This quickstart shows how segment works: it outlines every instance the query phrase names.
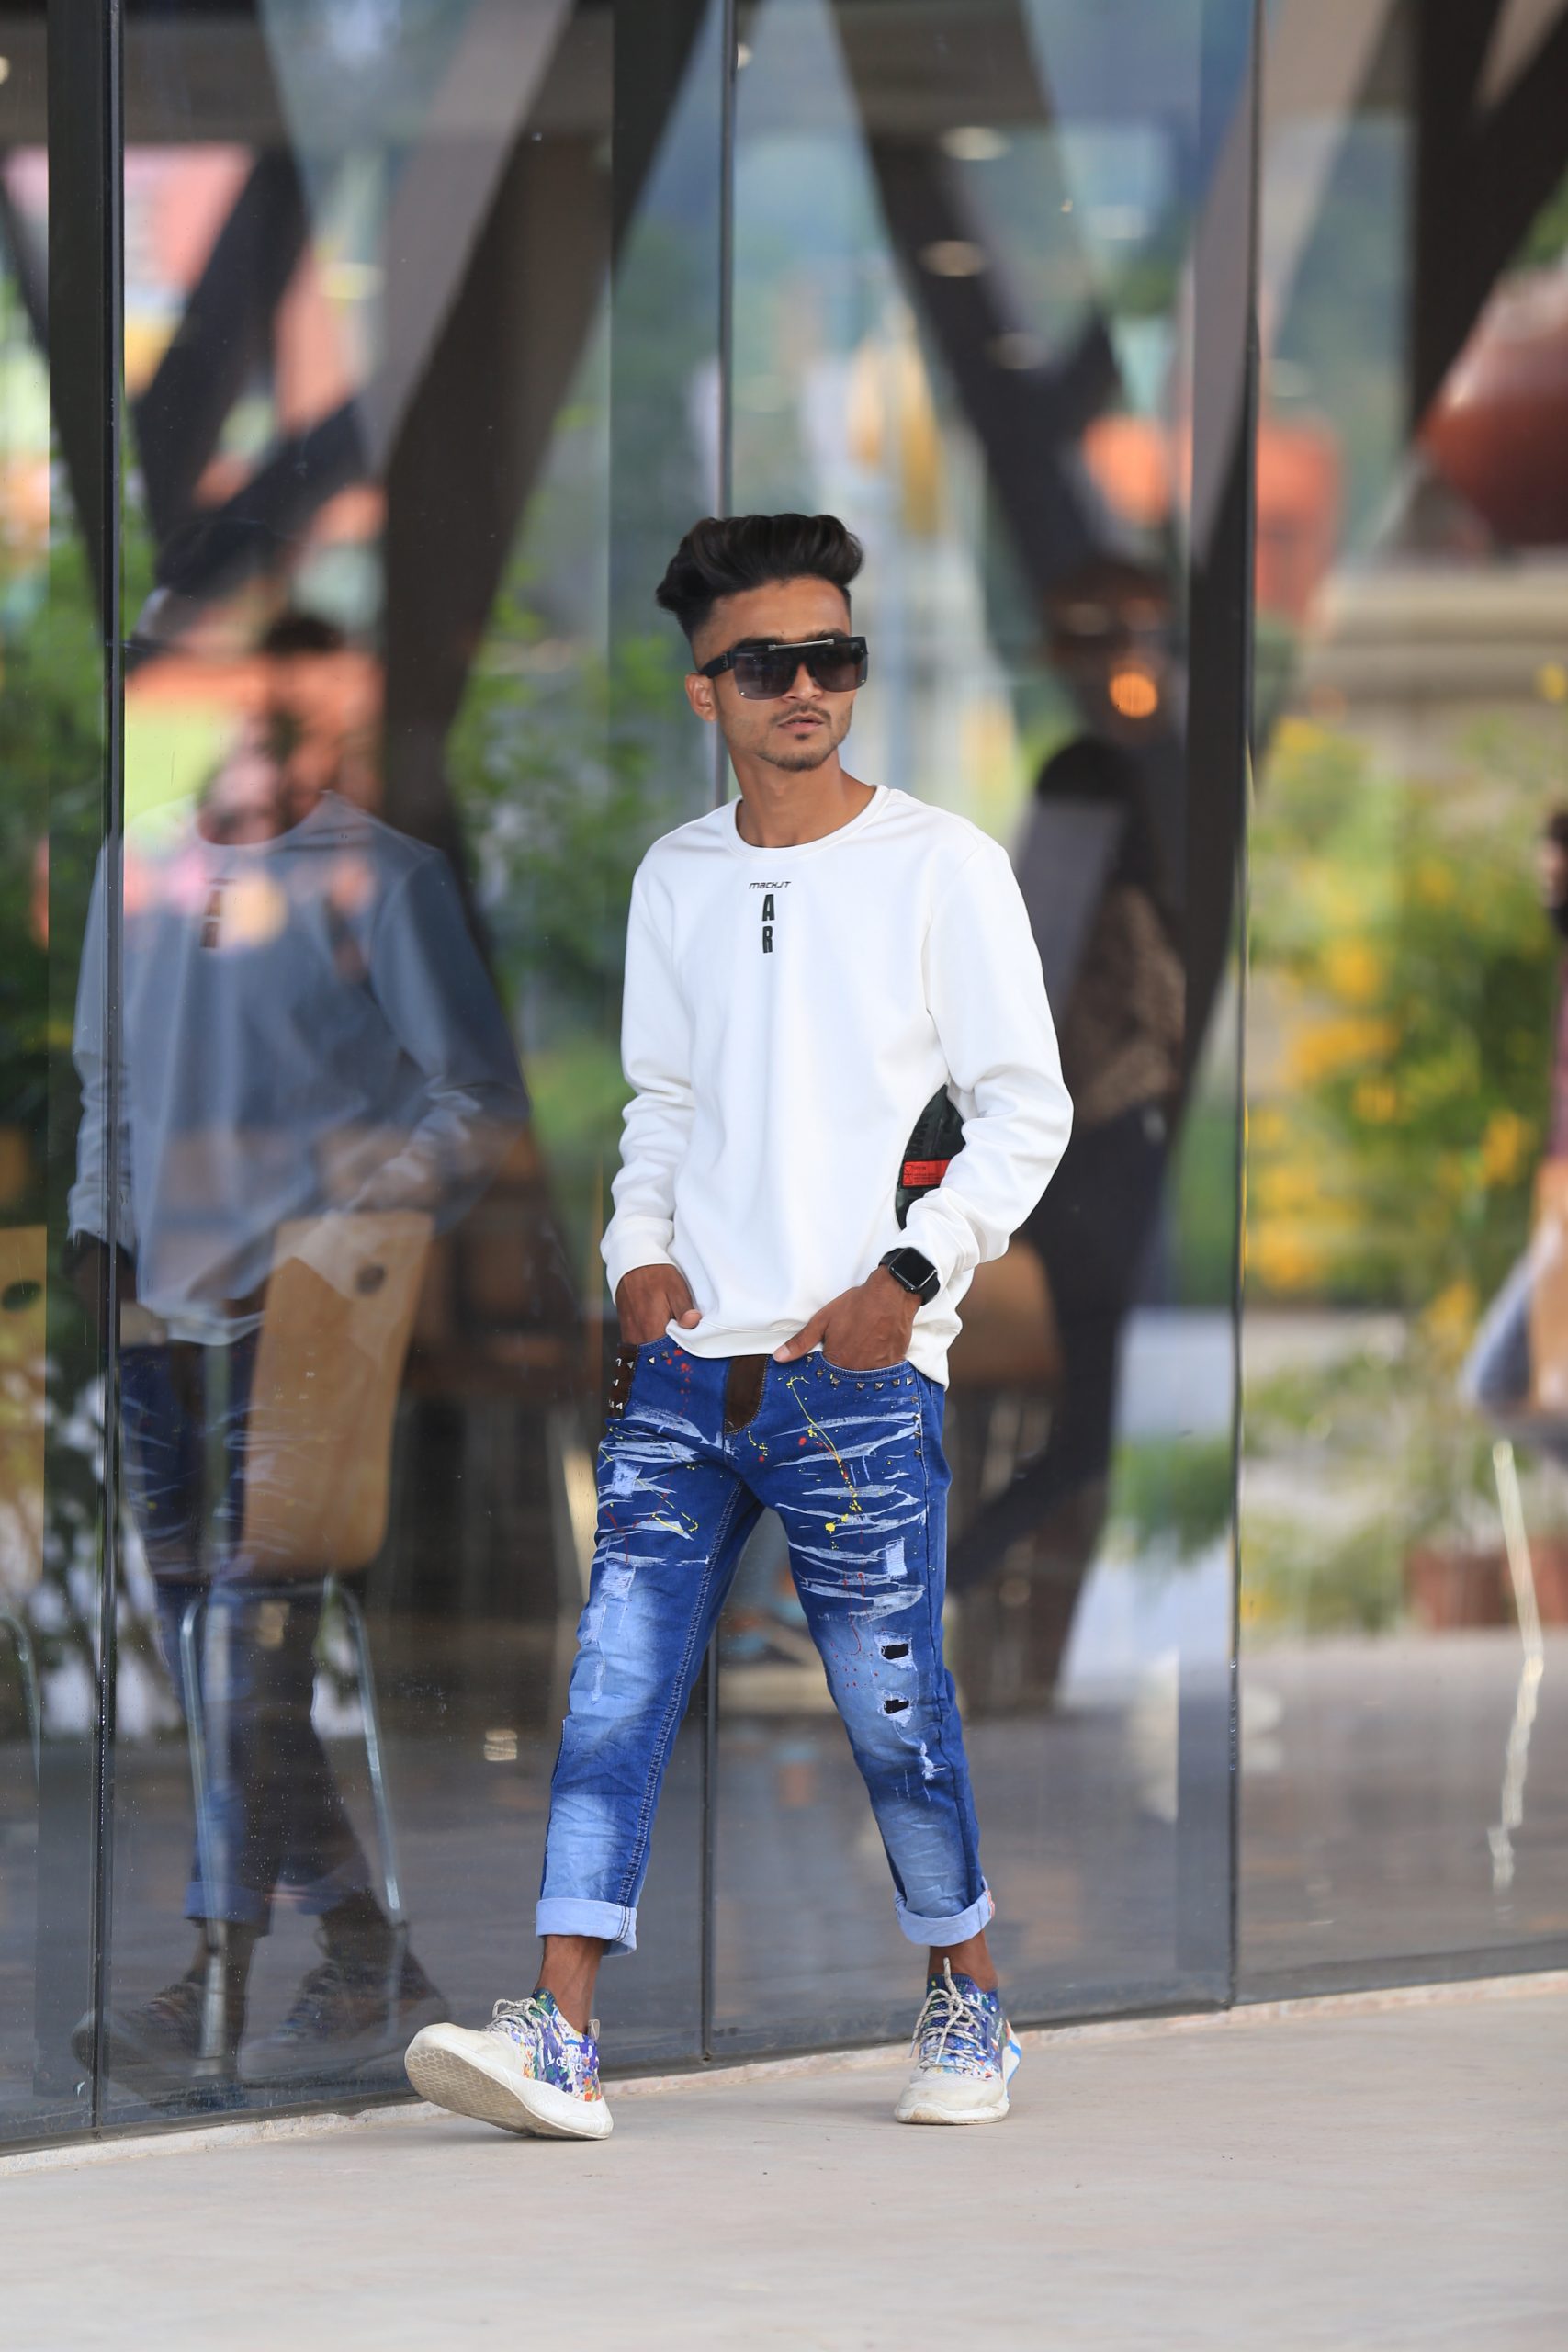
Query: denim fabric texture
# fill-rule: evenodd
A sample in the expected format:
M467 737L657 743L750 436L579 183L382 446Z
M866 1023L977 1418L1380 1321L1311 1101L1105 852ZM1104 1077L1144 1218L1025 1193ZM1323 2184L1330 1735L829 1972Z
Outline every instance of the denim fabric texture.
M745 1359L748 1420L726 1427L731 1359L697 1359L667 1337L642 1347L619 1376L599 1458L597 1544L555 1778L537 1925L540 1933L598 1935L614 1953L632 1951L654 1816L672 1744L743 1545L763 1508L777 1511L787 1537L795 1585L871 1801L892 1871L897 1918L912 1942L944 1945L974 1935L991 1917L953 1685L941 1652L948 1470L942 1449L943 1388L907 1363L881 1371L843 1370L818 1352L793 1363Z
M197 1655L209 1730L209 1839L221 1883L210 1891L202 1884L198 1844L187 1890L186 1917L267 1928L275 1895L307 1916L316 1917L372 1884L371 1873L311 1717L321 1588L308 1579L269 1589L247 1581L235 1548L243 1512L246 1427L256 1343L254 1336L222 1348L182 1344L126 1347L119 1355L122 1449L128 1497L155 1582L160 1646L183 1712L186 1702L180 1632L188 1602L204 1598Z

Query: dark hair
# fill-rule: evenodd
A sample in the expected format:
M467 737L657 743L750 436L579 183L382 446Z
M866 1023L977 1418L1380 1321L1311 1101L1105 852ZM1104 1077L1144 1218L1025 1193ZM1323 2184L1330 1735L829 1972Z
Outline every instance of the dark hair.
M348 641L344 631L336 624L315 613L290 607L276 616L258 639L256 651L265 658L285 659L299 656L327 656L344 651Z
M860 571L863 558L860 542L835 515L785 513L722 518L707 517L694 525L682 540L656 592L658 604L675 616L690 642L719 599L772 582L804 577L820 578L841 590L848 605L850 584Z
M1563 850L1568 852L1568 809L1559 808L1549 814L1542 826L1542 839Z

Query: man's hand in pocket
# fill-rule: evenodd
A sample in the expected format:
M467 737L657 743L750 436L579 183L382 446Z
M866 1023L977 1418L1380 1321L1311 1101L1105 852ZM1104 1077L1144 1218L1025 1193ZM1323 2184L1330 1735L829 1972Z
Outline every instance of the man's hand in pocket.
M702 1320L685 1279L675 1266L662 1262L632 1269L623 1278L615 1295L622 1341L628 1346L640 1346L663 1336L670 1322L689 1329Z
M833 1299L790 1340L773 1351L777 1362L793 1362L820 1345L828 1361L841 1369L874 1370L888 1368L907 1359L919 1301L880 1267L866 1282Z

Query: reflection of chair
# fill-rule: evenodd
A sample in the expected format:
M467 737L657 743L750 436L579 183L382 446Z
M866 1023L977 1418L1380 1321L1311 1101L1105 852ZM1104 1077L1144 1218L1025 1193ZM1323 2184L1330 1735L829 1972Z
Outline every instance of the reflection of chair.
M522 1635L522 1656L512 1650L505 1703L548 1724L561 1717L593 1548L596 1505L593 1452L606 1367L603 1333L596 1318L584 1318L537 1141L525 1133L484 1195L431 1250L408 1367L405 1394L414 1406L413 1444L402 1464L407 1476L422 1443L434 1448L423 1494L410 1497L408 1541L398 1546L397 1568L412 1609L473 1623L490 1617L507 1643ZM454 1507L443 1523L439 1598L419 1553L417 1531L429 1524L429 1496L450 1490Z
M1019 1466L1043 1443L1051 1405L1060 1388L1062 1363L1049 1285L1040 1255L1028 1242L1016 1237L1001 1258L978 1265L962 1307L963 1327L950 1355L949 1385L964 1430L974 1419L975 1441L955 1449L964 1459L954 1465L964 1489L957 1499L964 1517L1008 1487Z
M15 1655L28 1731L36 1781L41 1769L41 1710L33 1640L20 1604L41 1577L45 1454L47 1233L41 1226L0 1230L0 1498L6 1522L0 1535L0 1622Z
M352 1642L387 1910L394 1933L392 1967L400 1969L406 1936L392 1809L385 1771L372 1660L364 1613L339 1577L369 1565L386 1535L393 1420L432 1229L428 1216L387 1211L279 1227L256 1352L243 1439L244 1517L228 1589L250 1605L297 1596L302 1584L321 1583L322 1630L334 1611L342 1614ZM201 1669L201 1631L212 1597L204 1592L187 1603L181 1627L181 1660L201 1881L209 1891L221 1880L212 1815L208 1696ZM209 1922L209 1977L202 2052L203 2063L215 2064L220 2050L222 1930Z
M422 1214L388 1212L333 1218L320 1225L288 1224L279 1228L257 1351L245 1431L244 1519L239 1550L247 1568L279 1578L366 1566L379 1548L386 1531L392 1424L431 1233L431 1220ZM329 1280L309 1251L323 1235L332 1251Z
M334 1575L327 1577L322 1587L321 1640L334 1608L344 1616L355 1653L355 1679L360 1705L388 1919L400 1932L406 1926L402 1909L394 1821L385 1773L376 1688L366 1619L357 1601ZM181 1625L181 1659L202 1886L215 1887L220 1875L209 1802L210 1780L206 1707L200 1671L200 1631L209 1595L198 1594L187 1603ZM299 1590L298 1580L287 1586L263 1587L247 1583L243 1589L247 1602L262 1603L270 1598L286 1600Z
M1043 1260L1030 1241L1017 1235L1002 1257L979 1266L961 1308L963 1327L950 1356L947 1450L954 1480L950 1520L955 1534L949 1563L961 1558L964 1537L986 1510L1007 1498L1021 1470L1043 1453L1061 1393L1064 1369L1054 1304ZM1027 1693L1029 1664L1042 1616L1051 1623L1071 1608L1077 1589L1058 1579L989 1578L979 1590L959 1589L960 1577L953 1574L949 1585L949 1623L966 1708L976 1714L1017 1705Z

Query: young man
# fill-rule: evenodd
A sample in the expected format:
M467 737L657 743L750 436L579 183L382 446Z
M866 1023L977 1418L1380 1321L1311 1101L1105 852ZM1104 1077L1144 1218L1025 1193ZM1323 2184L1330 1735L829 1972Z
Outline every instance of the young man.
M631 1951L656 1804L673 1740L744 1541L764 1507L783 1519L800 1599L878 1821L904 1933L931 1954L913 2076L895 2112L901 2121L970 2123L1003 2118L1016 2052L984 1932L991 1914L953 1690L941 1654L947 1473L941 1445L945 1359L974 1266L1000 1253L1060 1160L1071 1123L1037 952L1007 856L964 820L848 775L839 756L868 659L849 605L862 550L837 519L784 514L700 522L682 541L658 593L693 646L688 701L724 738L741 797L656 842L637 875L630 912L622 1040L632 1098L604 1252L623 1334L599 1466L599 1536L553 1795L537 1924L545 1947L536 1990L476 2031L435 2024L416 2036L406 2062L414 2086L437 2103L516 2131L596 2139L612 2128L600 2088L592 1993L603 1956ZM908 1162L916 1123L945 1089L963 1118L963 1144L944 1170Z

